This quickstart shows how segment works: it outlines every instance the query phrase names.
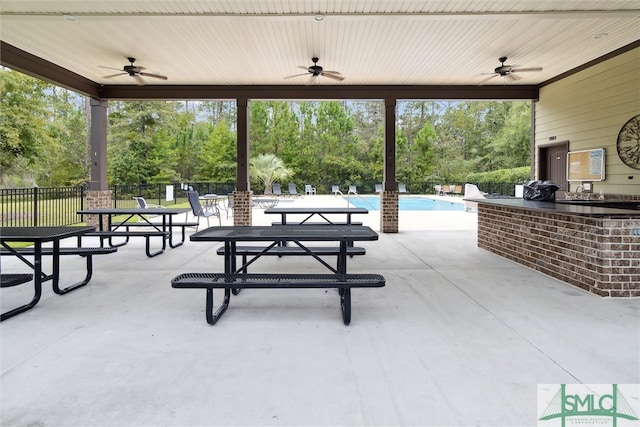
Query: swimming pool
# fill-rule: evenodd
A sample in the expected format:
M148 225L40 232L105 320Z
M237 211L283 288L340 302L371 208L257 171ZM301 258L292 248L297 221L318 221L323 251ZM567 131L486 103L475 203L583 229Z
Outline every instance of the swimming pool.
M464 211L464 204L455 202L451 202L424 197L399 197L399 210L426 210L449 211ZM359 196L344 197L344 199L349 201L354 207L362 207L371 210L380 210L380 196Z

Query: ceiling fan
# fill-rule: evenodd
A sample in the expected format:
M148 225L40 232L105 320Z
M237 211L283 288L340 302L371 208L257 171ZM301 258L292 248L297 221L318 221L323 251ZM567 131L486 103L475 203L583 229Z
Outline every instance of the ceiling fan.
M507 57L503 57L499 58L501 65L495 68L493 72L483 72L482 75L491 75L486 80L499 76L507 78L514 80L518 80L522 78L513 73L528 72L534 72L541 71L543 67L518 68L518 65L509 65L505 64Z
M341 81L345 79L340 72L324 70L322 66L316 65L320 58L316 57L312 57L312 61L314 65L306 67L307 66L297 66L297 67L308 71L305 73L298 74L285 77L287 79L295 77L304 76L310 74L312 78L315 77L322 76L330 78L336 80Z
M120 73L104 76L102 77L107 79L127 74L135 79L138 85L144 85L144 79L141 77L149 77L164 80L168 80L168 77L163 75L152 73L143 72L144 67L133 65L136 59L132 57L128 57L127 59L130 63L129 65L125 65L122 69L110 67L100 67L103 68L112 69L121 71Z

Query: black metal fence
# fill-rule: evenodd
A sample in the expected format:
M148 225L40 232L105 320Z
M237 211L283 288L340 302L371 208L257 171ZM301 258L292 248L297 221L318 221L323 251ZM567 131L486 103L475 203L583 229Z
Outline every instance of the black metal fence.
M60 226L80 223L84 219L76 213L84 208L86 187L74 187L40 188L36 187L19 189L0 189L0 226ZM191 187L200 194L227 194L233 192L235 185L232 181L228 183L189 183L126 185L114 185L110 187L112 194L112 207L135 207L134 196L143 196L149 203L167 206L188 204L186 190ZM408 193L419 194L435 194L435 185L460 185L464 192L464 184L424 181L405 183ZM515 196L515 183L478 183L480 190L487 193ZM348 185L356 185L359 194L375 194L375 182L352 182L340 185L345 192ZM317 189L318 194L330 194L332 183L312 183ZM296 183L299 193L304 194L304 183ZM254 188L255 194L262 194L264 188ZM172 200L167 201L168 192L172 193ZM287 188L288 181L283 184L283 190Z
M67 187L45 188L34 187L17 189L0 189L0 226L57 226L81 223L84 219L76 212L84 208L86 187ZM173 184L114 185L109 188L112 192L112 207L135 207L137 203L133 200L133 196L143 196L149 203L167 206L188 203L186 192L187 185L178 183ZM235 183L189 183L190 186L201 194L227 194L233 191ZM167 192L173 192L173 200L167 201Z
M80 222L76 212L83 208L83 187L36 188L10 189L0 189L0 225L5 226L52 226L73 224Z

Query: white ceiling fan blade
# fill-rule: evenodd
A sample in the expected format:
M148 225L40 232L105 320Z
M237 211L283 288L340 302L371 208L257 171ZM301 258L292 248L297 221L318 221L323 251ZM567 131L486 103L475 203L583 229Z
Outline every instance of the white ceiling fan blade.
M492 79L498 76L498 74L494 73L490 73L492 74L488 77L482 80L481 82L484 82ZM487 74L489 73L484 73Z
M124 71L123 68L119 68L104 66L100 66L99 64L98 68L109 69L111 70Z
M136 84L140 86L144 85L145 83L141 76L137 74L136 74L132 76L135 81L136 79Z
M108 79L108 78L112 78L114 77L129 74L125 72L121 72L121 73L112 74L112 75L103 76L103 78Z
M337 75L341 75L341 73L337 71L335 71L323 70L323 74L330 74Z
M284 79L288 79L296 77L308 75L310 73L302 73L300 74L292 75L284 77Z
M521 78L516 76L516 75L510 73L503 76L506 78L508 78L514 81L520 80Z
M323 72L322 76L330 78L336 80L341 81L345 79L343 76L331 74L327 74L327 72Z
M533 72L542 71L543 68L541 67L533 67L529 68L522 68L512 69L512 72Z
M142 76L160 79L165 80L169 79L168 78L167 76L157 74L141 72L140 71L139 75Z

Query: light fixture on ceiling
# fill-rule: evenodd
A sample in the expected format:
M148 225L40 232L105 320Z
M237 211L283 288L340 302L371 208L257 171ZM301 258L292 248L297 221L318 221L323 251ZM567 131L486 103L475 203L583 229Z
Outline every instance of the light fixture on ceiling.
M593 38L597 40L602 39L608 36L608 33L602 32L594 35Z
M73 22L77 21L77 17L76 17L72 15L64 14L66 15L62 15L62 18L67 21Z
M313 17L314 21L319 22L323 22L325 20L325 16L321 14L318 14Z

